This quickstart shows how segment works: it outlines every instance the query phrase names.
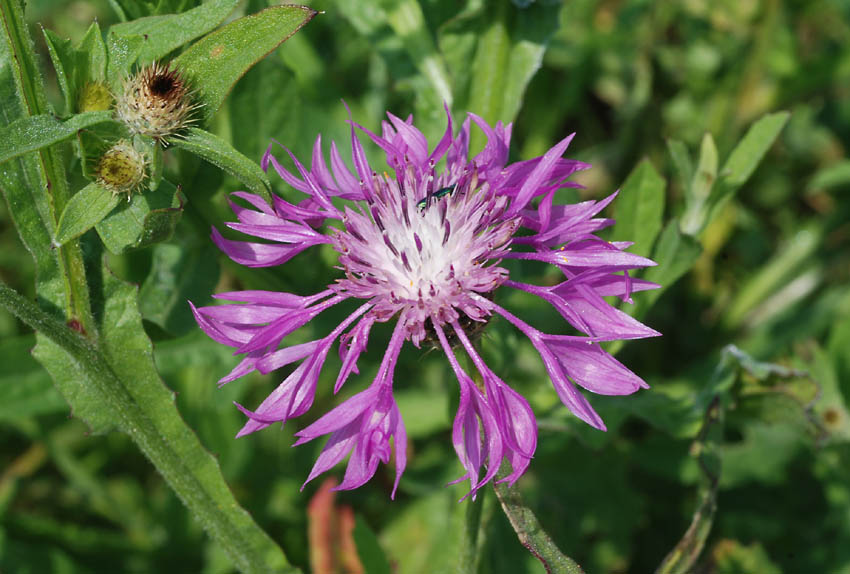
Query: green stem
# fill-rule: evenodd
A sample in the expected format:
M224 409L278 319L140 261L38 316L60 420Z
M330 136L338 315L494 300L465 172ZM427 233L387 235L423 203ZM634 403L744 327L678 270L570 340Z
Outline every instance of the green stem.
M37 66L33 44L27 30L22 8L18 0L0 0L0 11L5 39L12 57L10 61L17 90L28 115L31 116L50 113L41 76ZM92 336L96 335L95 324L91 311L88 288L82 254L77 241L72 241L58 249L58 259L64 284L64 306L67 319L77 321L84 331ZM46 190L46 213L42 213L45 224L49 224L51 234L55 233L58 218L71 196L60 151L54 146L38 151L39 171L43 178L42 184Z
M459 507L465 506L465 516L464 527L461 533L461 539L459 544L460 550L457 571L462 574L475 574L478 570L479 544L479 536L481 525L482 510L485 502L486 494L486 490L481 490L476 500L468 500L465 504Z
M562 553L542 527L533 512L525 504L517 488L497 482L510 474L510 463L504 462L495 479L494 489L501 506L523 546L527 548L541 563L548 574L584 574L583 569L573 560Z
M245 572L269 572L269 565L248 534L231 521L224 501L213 498L196 477L190 462L181 458L171 445L167 437L159 432L153 422L127 390L99 349L90 341L45 312L4 284L0 283L0 304L65 351L94 385L111 408L121 428L128 433L181 499L234 562L239 569Z

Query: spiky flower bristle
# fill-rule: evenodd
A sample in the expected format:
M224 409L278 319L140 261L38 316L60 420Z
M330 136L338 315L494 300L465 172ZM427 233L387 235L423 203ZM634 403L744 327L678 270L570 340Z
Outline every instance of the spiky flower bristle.
M192 93L184 76L175 68L171 68L169 64L155 62L124 80L122 94L117 98L116 109L118 117L132 132L152 137L158 141L163 142L193 122L192 112L198 107L193 103Z
M146 176L147 161L144 155L139 152L128 140L120 140L104 153L98 162L96 169L97 182L114 194L126 194L128 197L139 189Z

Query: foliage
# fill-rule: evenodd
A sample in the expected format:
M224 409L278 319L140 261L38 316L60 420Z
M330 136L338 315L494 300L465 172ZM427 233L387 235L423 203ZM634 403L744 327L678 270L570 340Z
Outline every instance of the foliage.
M330 554L336 571L400 572L544 572L543 566L521 543L590 572L850 572L850 442L850 250L848 245L850 112L845 86L850 79L850 8L833 0L716 2L496 0L317 0L307 9L268 8L272 2L220 0L29 0L24 27L19 0L0 0L0 190L0 279L30 301L3 299L24 321L0 310L0 570L17 572L170 571L178 562L185 571L223 572L295 567L316 572ZM311 417L235 441L244 418L231 403L255 405L282 375L251 376L217 390L215 382L236 364L227 350L199 334L184 302L208 305L212 291L268 289L307 293L337 277L332 252L299 256L290 265L248 272L219 255L208 239L211 225L227 234L228 194L239 189L296 200L298 194L257 166L272 137L306 158L317 134L349 146L343 99L358 122L376 130L384 110L413 115L433 142L444 130L444 101L458 120L467 109L490 121L514 121L512 153L517 160L539 155L566 134L577 132L568 154L595 165L580 176L587 189L559 191L565 201L602 197L619 188L609 215L618 220L608 239L636 242L632 250L660 262L642 276L663 285L622 307L665 335L611 349L653 387L629 397L591 397L610 428L606 434L582 426L561 407L534 352L503 322L493 321L480 344L489 364L529 399L541 423L538 453L515 491L497 491L460 504L461 488L443 486L462 472L450 446L452 404L457 400L448 366L436 354L402 353L398 397L414 452L393 503L389 473L334 499L319 482L298 491L321 445L288 448ZM156 58L183 64L201 106L194 125L165 146L139 136L133 143L150 157L149 190L118 201L97 188L92 164L110 141L133 136L108 112L81 109L80 90L99 81L118 94L124 76ZM523 294L510 294L510 304L544 331L565 332L563 322ZM389 333L377 328L360 376L373 374ZM338 322L332 312L296 333L306 342ZM528 261L511 268L532 282L555 281ZM313 412L334 404L330 364Z

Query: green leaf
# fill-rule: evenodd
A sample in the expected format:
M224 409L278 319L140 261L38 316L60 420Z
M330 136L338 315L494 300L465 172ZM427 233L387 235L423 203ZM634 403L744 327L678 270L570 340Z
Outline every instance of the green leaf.
M66 113L71 114L75 109L75 95L77 91L73 76L75 63L74 58L75 52L69 39L63 39L49 29L43 29L44 40L56 74L57 82L64 99Z
M31 334L26 336L8 337L0 340L0 421L6 422L39 415L68 411L68 405L55 388L49 376L29 353L35 344L35 339Z
M832 165L819 169L811 178L808 183L807 188L810 192L814 192L833 189L850 188L850 160L841 160Z
M78 91L87 82L104 82L106 78L107 64L108 60L107 51L98 22L94 21L90 26L76 49L77 59L75 70L76 83Z
M674 219L667 224L661 234L652 253L652 258L659 265L647 269L642 278L661 284L661 288L641 293L640 297L635 297L635 306L632 315L638 318L643 317L663 292L668 289L692 267L702 252L702 247L693 237L683 234L679 229L678 222Z
M71 198L60 218L55 239L55 245L62 245L72 239L78 237L93 227L109 214L119 202L119 196L96 183L90 183Z
M197 128L190 128L179 138L174 139L173 143L175 147L181 148L202 158L235 177L251 191L271 202L271 184L265 172L254 162L236 150L226 141L213 134Z
M177 336L185 334L197 327L187 301L191 300L197 303L208 299L219 279L219 268L216 249L208 241L187 247L185 241L175 244L161 244L154 247L152 267L140 290L139 297L140 310L144 318L153 322L172 334Z
M531 509L524 502L517 487L498 481L510 475L510 464L505 460L496 476L494 487L496 495L503 510L522 544L531 551L535 558L539 560L548 573L557 574L584 574L582 568L571 558L563 554L543 528Z
M617 223L613 230L611 241L634 241L630 251L640 255L648 256L656 238L661 229L665 202L665 193L666 181L658 173L648 160L644 160L630 174L621 188L616 204L616 217Z
M39 333L37 354L71 404L75 415L84 416L94 430L104 430L107 423L118 427L129 434L206 529L225 550L240 570L248 572L285 571L288 565L281 551L239 506L221 475L217 462L201 445L192 430L185 425L175 407L174 394L165 387L157 374L150 341L145 334L135 301L137 289L118 280L103 267L97 290L93 297L98 313L99 346L95 345L4 285L0 284L0 305L10 310Z
M798 229L791 240L779 246L771 257L752 275L740 283L727 307L722 322L729 328L737 328L752 315L762 303L788 285L790 281L799 276L815 261L815 254L822 246L824 230L821 226L814 224Z
M35 257L40 280L44 283L38 293L42 301L64 311L65 315L78 321L87 329L93 327L82 252L74 241L60 248L54 253L49 250L50 241L42 243L43 236L52 237L58 218L70 196L61 149L55 146L41 149L38 153L24 156L15 164L6 164L0 171L0 182L23 240ZM28 33L21 4L15 0L0 0L0 18L4 27L0 31L0 94L3 123L34 116L47 115L49 110L44 83L38 68L32 39Z
M183 201L177 187L164 179L156 190L133 194L129 201L118 207L96 225L96 229L104 244L112 253L119 254L131 249L142 247L166 240L173 234L174 228L182 213Z
M191 46L174 61L176 67L189 76L198 92L198 99L201 106L200 113L207 122L218 109L235 82L251 67L296 32L316 15L316 10L301 6L275 6L236 20L206 36Z
M138 60L143 63L159 59L181 46L216 28L236 7L238 0L210 0L197 7L178 14L149 16L114 25L109 30L117 38L132 36L141 36L145 40L138 54Z
M80 130L101 123L112 121L112 114L108 111L96 111L74 115L63 123L51 115L37 115L20 119L0 129L0 163L29 152L38 150L71 138Z
M712 190L708 198L707 203L709 214L707 223L713 219L728 199L747 181L772 145L787 122L790 116L789 112L778 112L765 116L752 125L740 142L735 147L720 171L719 180Z
M681 140L668 139L667 142L668 149L681 187L685 193L689 193L690 184L693 177L693 165L689 153L685 144Z
M491 124L500 121L507 123L514 120L522 104L526 88L540 67L548 43L557 28L560 6L539 2L524 10L517 10L505 2L499 2L492 8L481 12L484 19L474 58L470 65L457 73L471 74L466 109L480 115ZM471 147L475 150L483 144L483 137L476 132L472 139L480 143Z
M365 572L372 574L390 574L392 570L388 561L384 553L379 544L378 539L363 518L358 514L355 519L355 523L353 535L357 550L357 554L363 566Z
M685 201L686 207L681 219L681 230L688 235L696 236L707 225L709 213L706 207L706 202L717 179L718 154L714 140L711 134L705 133L701 143L699 163L686 190Z
M114 93L119 94L123 91L123 80L130 72L133 65L144 47L145 42L144 37L139 35L119 37L111 33L107 33L107 54L108 54L106 75L108 84Z
M386 17L396 37L400 38L403 45L419 71L428 81L436 93L438 100L451 107L453 100L452 86L445 63L437 50L432 37L427 27L423 12L418 0L389 1L385 0L382 3L386 11Z
M45 41L65 102L66 113L71 114L78 110L78 101L82 90L88 82L104 82L106 78L107 55L105 46L98 23L94 21L91 25L77 47L72 47L70 40L60 38L57 34L47 29L43 29Z
M747 181L772 145L787 122L790 116L790 112L779 112L764 116L753 125L734 149L724 165L721 173L725 186L733 191L737 189Z

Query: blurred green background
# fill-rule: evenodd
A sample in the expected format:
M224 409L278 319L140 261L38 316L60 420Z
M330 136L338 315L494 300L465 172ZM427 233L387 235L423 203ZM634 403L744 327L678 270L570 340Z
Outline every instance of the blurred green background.
M789 110L792 118L754 175L700 237L703 250L693 267L642 318L664 337L625 344L617 357L653 386L631 397L590 397L611 429L603 434L583 426L561 406L533 349L502 321L489 325L483 349L492 368L528 398L540 420L539 452L518 486L558 546L591 573L650 573L682 538L708 486L696 452L706 443L697 436L707 408L706 389L720 388L725 416L720 435L710 439L721 460L714 525L696 571L708 573L850 573L850 281L850 59L850 4L846 0L498 1L420 0L423 24L408 35L398 8L412 2L328 0L309 3L323 13L248 73L238 84L210 128L256 161L274 137L306 160L318 132L348 149L345 100L357 122L376 130L385 110L413 117L433 143L445 127L440 104L447 96L427 73L433 57L451 79L454 118L469 110L492 120L516 117L511 159L534 157L571 132L578 132L567 155L593 163L579 179L587 189L563 194L564 201L603 197L616 189L645 157L667 179L665 220L682 213L684 192L667 149L667 139L682 140L696 159L704 133L713 134L722 161L752 123L767 112ZM0 570L7 572L230 572L228 560L207 538L143 456L124 435L90 436L29 353L35 338L10 315L0 311ZM169 150L165 167L190 200L172 241L109 259L115 273L142 286L140 303L162 376L176 392L181 414L219 461L236 496L298 566L310 569L307 505L322 479L298 491L322 444L291 448L293 433L338 402L329 392L339 361L327 361L315 406L303 420L234 441L243 419L231 401L255 407L283 376L251 376L218 390L215 384L237 361L195 328L184 302L210 304L210 292L246 288L312 293L335 277L333 251L324 250L277 269L246 270L219 256L208 240L208 227L230 219L225 196L240 184L187 154ZM388 500L393 476L382 467L368 485L336 497L356 514L355 538L368 572L452 572L466 503L456 504L464 488L442 486L462 472L449 440L457 387L443 357L408 348L401 355L398 400L413 443L397 501ZM57 109L60 101L39 26L78 41L94 18L105 28L120 18L186 10L193 0L132 1L29 0L27 13ZM518 47L546 45L539 70L502 61L520 95L503 103L476 82L482 46L502 34ZM485 524L480 572L540 572L489 494L483 496ZM2 203L0 210L0 279L33 297L33 266ZM729 343L757 358L809 373L763 375L754 367L721 389L715 375ZM500 302L545 331L564 332L564 324L540 303L501 293ZM367 360L346 392L352 394L376 371L387 329L376 329ZM301 341L325 334L339 317L323 316L297 334ZM532 264L516 264L511 271L538 283L555 276ZM269 4L250 0L233 15L255 12ZM165 304L152 291L163 284L171 291Z

